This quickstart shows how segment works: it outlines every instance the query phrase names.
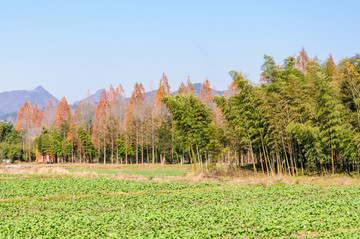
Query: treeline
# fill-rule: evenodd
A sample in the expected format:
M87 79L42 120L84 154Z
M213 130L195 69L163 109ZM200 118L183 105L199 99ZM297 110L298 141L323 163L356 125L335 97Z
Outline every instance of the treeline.
M76 109L70 109L65 98L62 98L58 105L50 101L43 110L26 102L19 112L15 130L21 135L22 155L14 153L7 157L21 158L28 161L34 160L37 155L48 155L54 157L56 162L150 163L192 163L194 167L211 168L218 163L236 166L250 164L252 170L267 173L300 174L308 172L329 173L359 171L360 139L360 55L343 59L336 64L331 55L324 63L315 58L311 59L303 49L299 55L285 59L282 65L277 65L272 57L265 55L260 82L254 86L241 72L230 71L233 81L223 96L213 96L214 90L207 79L203 83L200 95L196 94L190 79L180 85L176 95L172 95L165 73L154 96L146 95L142 84L136 83L131 96L128 100L120 84L116 89L110 86L109 90L103 90L99 102L95 102L89 98L80 102ZM17 147L20 141L15 140L12 144Z
M0 158L7 159L12 159L12 160L16 159L20 160L23 156L23 150L22 139L20 134L10 123L0 122Z

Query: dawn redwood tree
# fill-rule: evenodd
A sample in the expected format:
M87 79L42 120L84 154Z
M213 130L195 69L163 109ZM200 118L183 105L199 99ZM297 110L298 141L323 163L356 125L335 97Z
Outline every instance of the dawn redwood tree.
M139 162L139 146L141 147L142 155L142 163L143 161L143 145L141 139L142 135L140 135L143 130L144 110L145 98L144 89L141 83L140 84L136 83L125 112L125 119L127 134L127 138L128 142L126 142L127 150L133 144L135 144L135 156L136 164L140 163Z
M96 144L96 147L98 151L98 155L100 158L100 153L102 147L103 150L103 163L106 164L107 156L106 151L107 153L107 136L109 132L108 133L107 126L107 113L109 106L109 102L107 93L105 89L103 89L100 98L99 102L96 108L92 136L92 141L95 146Z
M68 133L71 121L71 114L69 106L65 97L63 97L60 101L57 109L56 114L55 124L57 129L61 135L65 138L66 138Z
M177 94L186 94L187 93L187 89L184 83L182 81L181 84L180 84L178 89Z
M108 108L106 112L106 119L107 131L109 132L108 136L110 145L111 153L111 163L114 163L114 149L116 148L117 154L117 160L118 158L118 147L115 147L116 145L116 139L121 137L122 132L123 133L122 124L124 117L124 106L125 94L121 84L116 88L115 90L111 84L108 94L108 98L109 102Z
M192 83L191 84L190 76L188 76L186 83L185 85L183 82L182 82L179 87L177 94L191 94L195 95L195 93L196 93Z
M124 106L125 94L121 84L115 89L111 84L109 91L103 93L103 99L107 99L102 101L101 105L99 101L99 104L97 109L100 110L98 116L100 117L99 119L102 123L100 129L103 133L102 138L104 145L104 155L105 159L104 164L106 161L107 149L109 145L110 153L111 163L114 163L114 151L116 144L116 138L122 134L123 130L123 126L122 122L124 118ZM94 124L94 128L98 123ZM118 157L118 149L117 152L117 159Z
M55 125L56 115L57 105L55 101L49 100L48 100L45 107L44 112L44 119L43 126L47 127L45 128L50 128L54 126Z
M17 117L16 125L15 126L18 131L21 132L23 139L23 149L27 158L28 161L32 160L31 159L31 137L30 133L31 121L31 112L32 104L28 102L25 102L24 106L20 107Z
M70 151L68 146L69 146L66 142L67 137L68 135L71 122L71 112L69 106L65 97L63 97L60 101L58 105L58 107L56 113L55 125L59 133L62 137L62 141L61 143L62 149L58 154L63 160L64 162L64 157L68 156ZM57 161L60 162L60 160Z
M91 136L93 129L93 124L95 116L95 110L96 106L92 96L89 96L85 99L80 101L78 104L77 108L75 109L74 118L76 130L77 133L78 128L81 127L86 130L87 135ZM75 134L78 136L76 140L77 144L77 151L79 158L81 164L82 161L83 156L85 159L84 151L78 134Z
M77 126L82 126L90 136L92 132L95 115L96 105L91 95L84 100L82 100L79 102L74 114L75 124Z
M71 145L71 158L73 164L74 162L74 146L76 145L78 137L77 135L75 123L74 119L72 118L70 123L68 137L67 135L66 141L67 139L67 143Z
M166 107L163 101L163 98L167 95L171 95L171 91L170 90L171 88L168 82L168 79L164 72L160 80L159 87L157 91L156 90L155 106L160 107Z
M337 94L339 93L341 85L341 77L340 72L338 69L338 67L334 61L333 56L330 54L325 63L325 74L327 75L334 86ZM346 60L345 61L346 63Z
M190 77L189 75L186 83L186 92L184 93L196 95L194 94L196 93L193 85L190 79Z
M156 93L155 104L152 111L152 123L151 121L152 128L152 163L156 162L155 161L155 144L156 138L162 139L158 138L165 135L159 133L159 131L163 125L170 125L170 131L171 135L170 140L171 150L173 153L173 146L172 142L173 134L172 135L173 130L172 123L167 112L165 103L164 102L164 96L171 95L170 86L168 80L164 72L160 80L159 87ZM164 164L165 162L165 156L160 158L161 163ZM165 128L163 128L163 132L165 132ZM160 144L159 146L160 150L161 150ZM161 152L168 151L166 150ZM160 142L157 143L161 144Z
M203 83L201 87L200 98L202 101L204 103L210 106L213 102L213 90L210 85L208 78L206 78L206 79Z
M32 150L32 139L36 136L41 133L41 127L44 117L43 110L39 110L39 109L36 103L34 107L30 102L25 102L24 106L21 107L18 112L17 121L15 125L16 129L17 130L22 133L23 137L23 149L26 154L27 160L31 162Z
M301 51L300 50L299 54L296 58L296 65L301 71L306 72L307 66L308 63L310 59L309 58L307 53L304 48L304 46Z

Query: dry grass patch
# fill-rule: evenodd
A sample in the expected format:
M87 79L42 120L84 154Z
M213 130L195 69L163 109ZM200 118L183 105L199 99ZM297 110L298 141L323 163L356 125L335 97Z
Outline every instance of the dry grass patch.
M67 170L61 167L47 166L34 166L24 165L26 166L19 165L13 166L15 167L4 167L0 168L0 174L12 174L33 175L64 175L76 177L80 177L97 178L98 174L94 172L70 172Z
M360 186L360 176L355 176L353 177L345 175L341 175L309 176L301 176L279 175L265 175L261 173L257 173L246 171L241 170L237 173L225 174L224 172L219 174L218 173L214 174L205 171L196 173L192 172L188 172L184 177L190 180L197 182L209 182L226 183L244 185L261 185L265 187L272 185L281 183L282 184L293 185L304 184L308 184L320 186Z

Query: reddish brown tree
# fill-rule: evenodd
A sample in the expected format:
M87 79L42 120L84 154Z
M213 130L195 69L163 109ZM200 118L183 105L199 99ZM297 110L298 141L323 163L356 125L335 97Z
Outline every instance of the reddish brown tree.
M48 128L49 128L55 124L56 114L57 106L55 101L48 100L45 107L44 114L44 126Z
M122 122L124 118L124 108L125 94L121 84L115 89L111 85L108 93L109 105L106 116L106 123L109 134L108 133L111 152L111 162L114 163L114 154L115 142L116 138L120 138L123 131L122 126L123 126ZM118 147L116 147L117 155L117 161L119 157L118 152Z
M168 117L165 104L163 101L164 96L169 95L171 95L170 86L168 82L168 79L164 73L163 73L162 77L160 80L159 87L156 93L155 104L151 113L151 135L152 157L152 163L155 163L155 151L156 137L160 128L161 125ZM160 158L165 158L165 155ZM162 162L163 164L163 160L161 160Z
M187 92L185 93L191 94L195 94L195 90L192 83L191 82L190 77L189 75L186 83Z
M74 145L77 143L78 139L78 138L76 130L75 121L72 117L70 124L69 131L67 139L68 144L70 144L71 148L71 153L72 163L74 163Z
M306 68L309 61L309 58L306 51L305 52L304 46L300 52L299 51L299 56L296 57L296 66L301 70L304 72L306 72Z
M180 94L186 94L187 93L187 89L184 83L182 82L180 85L177 93Z
M98 150L98 154L100 158L101 143L102 143L104 159L104 164L106 164L106 152L107 144L106 140L107 132L106 117L107 111L109 107L109 103L107 93L105 89L103 89L100 98L99 102L96 108L95 115L93 130L92 137L92 141L95 146Z
M200 97L201 100L208 105L212 105L213 101L213 90L210 86L210 83L207 77L206 79L203 83L201 88Z
M80 101L75 111L74 116L74 124L76 127L76 133L79 126L85 129L87 134L90 135L92 134L93 122L95 114L95 110L96 106L92 96L89 92L88 95L85 99ZM82 158L86 159L85 155L85 151L83 150L81 141L77 138L76 141L78 152L78 154L80 158L80 162L82 162ZM91 160L89 157L89 161Z
M24 106L22 106L19 110L17 118L17 121L15 125L16 129L22 133L23 139L23 148L29 162L30 160L31 162L32 150L32 142L34 137L38 135L41 131L41 128L44 115L42 110L39 110L39 109L36 103L34 107L30 102L25 102Z
M63 136L66 139L69 129L71 117L71 114L69 106L65 97L63 97L60 101L56 112L56 116L55 123L56 127L58 130Z
M139 162L139 154L138 156L139 147L141 144L142 158L143 163L143 145L140 139L142 135L140 135L143 128L144 112L145 106L144 108L145 98L145 90L141 84L136 83L128 104L125 114L125 119L127 134L127 141L129 141L125 143L129 146L134 143L136 148L135 153L135 157L137 165ZM126 154L127 156L127 151Z
M235 81L231 81L233 82L228 86L228 88L225 93L226 94L224 94L226 98L228 98L235 94L238 90L238 87L236 82Z
M171 94L170 89L170 85L169 85L167 76L163 73L162 77L160 80L159 87L156 93L155 104L155 106L159 107L163 107L164 105L163 98L165 95L169 95Z
M32 160L31 159L31 118L32 104L28 102L25 102L24 106L22 106L19 110L16 123L15 126L18 131L22 133L23 139L23 149L27 158L28 161Z
M340 83L341 79L340 74L335 63L331 54L330 54L326 61L326 65L325 72L329 77L332 82L338 91L340 90ZM344 66L346 67L346 63Z

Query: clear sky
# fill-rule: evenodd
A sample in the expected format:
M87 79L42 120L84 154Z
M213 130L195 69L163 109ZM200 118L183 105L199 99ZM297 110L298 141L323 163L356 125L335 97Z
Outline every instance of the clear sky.
M58 98L66 96L70 103L85 97L88 90L92 93L111 84L115 86L121 83L129 96L136 82L142 82L147 90L156 89L163 72L168 76L172 89L176 90L181 82L186 81L188 74L193 82L203 82L207 76L212 85L222 91L232 82L227 72L231 70L238 70L248 74L250 80L254 82L258 81L264 54L272 55L279 65L285 57L297 54L303 45L309 54L323 60L331 53L338 59L360 53L360 28L359 19L360 1L322 1L318 0L306 1L279 1L273 0L223 1L159 1L83 0L48 0L38 1L0 0L0 92L17 89L33 89L40 84Z

